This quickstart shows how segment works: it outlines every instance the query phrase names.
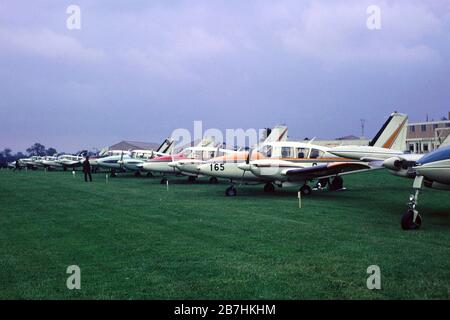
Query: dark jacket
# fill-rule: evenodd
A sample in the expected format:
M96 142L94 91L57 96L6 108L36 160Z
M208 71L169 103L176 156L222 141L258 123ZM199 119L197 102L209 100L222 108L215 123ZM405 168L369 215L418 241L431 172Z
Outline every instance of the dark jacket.
M83 163L83 172L86 173L90 173L91 171L91 166L89 160L85 160Z

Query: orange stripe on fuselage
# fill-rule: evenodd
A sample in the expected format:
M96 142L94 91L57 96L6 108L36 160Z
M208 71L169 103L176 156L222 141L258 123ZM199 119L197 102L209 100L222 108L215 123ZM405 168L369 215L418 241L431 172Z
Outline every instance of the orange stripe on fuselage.
M394 142L398 136L401 130L405 124L407 120L406 118L401 124L394 132L391 136L382 147L385 148L391 148Z

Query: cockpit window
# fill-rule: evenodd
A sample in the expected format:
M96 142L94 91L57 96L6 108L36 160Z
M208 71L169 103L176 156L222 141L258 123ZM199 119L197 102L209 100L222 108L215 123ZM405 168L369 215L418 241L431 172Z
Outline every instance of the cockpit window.
M311 151L310 158L313 159L322 158L324 154L324 152L320 150L316 149L312 148L314 149L311 149Z
M291 158L293 153L293 148L291 147L281 147L281 157L284 158Z
M295 153L296 157L300 159L307 158L308 156L309 149L307 148L296 148L296 152Z
M264 157L271 158L272 156L272 146L268 145L265 145L260 148L259 153L261 153Z

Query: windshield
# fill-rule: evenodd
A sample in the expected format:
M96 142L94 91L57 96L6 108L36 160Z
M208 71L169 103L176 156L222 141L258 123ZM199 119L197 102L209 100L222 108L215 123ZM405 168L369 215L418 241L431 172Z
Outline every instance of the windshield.
M270 158L272 157L272 153L273 149L271 145L264 145L257 151L265 157Z

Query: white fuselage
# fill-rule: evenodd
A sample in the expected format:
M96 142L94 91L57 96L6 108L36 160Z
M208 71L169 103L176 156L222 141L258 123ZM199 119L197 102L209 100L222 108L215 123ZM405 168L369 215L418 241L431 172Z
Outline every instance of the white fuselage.
M301 184L305 181L294 180L286 176L286 171L292 169L299 169L332 163L345 162L356 162L355 160L347 159L333 155L328 152L329 148L308 143L288 141L281 141L264 144L251 154L251 158L248 164L246 162L248 155L247 151L223 157L214 158L204 164L199 166L199 172L203 174L220 178L226 178L234 181L267 182L272 181L278 183L294 183Z

